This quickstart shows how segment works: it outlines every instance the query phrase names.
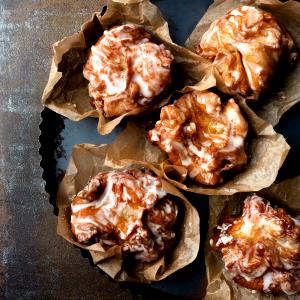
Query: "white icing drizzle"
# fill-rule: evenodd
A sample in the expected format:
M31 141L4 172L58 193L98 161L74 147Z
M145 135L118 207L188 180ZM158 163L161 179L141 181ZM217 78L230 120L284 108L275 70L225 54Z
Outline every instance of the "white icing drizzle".
M100 207L104 208L107 205L111 205L111 204L115 199L114 195L112 191L113 183L113 181L108 180L108 182L103 193L101 195L99 199L94 200L94 201L82 204L75 204L75 206L72 202L71 208L73 213L76 213L80 211L81 210L91 207L96 208L100 208Z
M127 186L124 186L123 191L122 198L125 200L130 200L131 198L131 197L128 193L128 191L126 187Z
M224 235L222 237L222 234L216 244L216 246L219 246L221 244L225 245L233 241L233 237L232 236Z
M272 283L273 279L273 274L272 272L268 272L264 274L263 279L263 290L265 291L269 291L269 288Z
M236 82L237 81L238 81L241 75L241 73L239 71L235 70L232 72L232 75Z
M208 161L212 159L212 155L210 153L206 152L204 147L200 148L202 149L200 150L193 144L191 140L188 140L188 148L190 151L192 153L199 157L201 159Z

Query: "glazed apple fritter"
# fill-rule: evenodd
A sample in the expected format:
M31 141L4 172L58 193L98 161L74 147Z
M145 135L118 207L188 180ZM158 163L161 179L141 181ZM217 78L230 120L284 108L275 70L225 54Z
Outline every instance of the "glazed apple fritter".
M170 161L173 165L184 166L188 171L189 177L199 183L206 185L215 185L223 180L222 173L229 170L238 170L246 164L247 160L247 156L245 152L245 140L248 130L248 126L240 111L239 107L232 98L226 105L222 105L220 99L216 94L206 91L194 91L186 94L176 101L175 104L165 106L161 109L160 120L156 123L155 128L149 131L148 136L149 141L167 153Z
M300 291L300 222L292 218L281 208L275 209L271 207L270 203L256 195L245 198L242 215L239 217L228 217L223 219L221 224L216 228L216 233L211 240L212 248L219 252L225 264L225 268L236 283L247 288L255 290L277 292L283 292L290 295Z
M151 37L149 33L133 24L118 26L104 32L103 36L99 40L92 48L87 62L83 71L84 76L89 82L89 94L92 99L92 105L97 109L103 111L106 117L115 117L131 111L137 108L149 105L157 95L159 95L171 83L171 65L173 57L169 50L166 49L164 45L158 45L150 41Z
M148 262L156 259L168 249L170 248L175 238L175 233L172 228L177 218L177 205L170 198L162 186L162 182L159 178L152 176L150 172L133 168L121 171L102 172L92 178L85 188L76 195L72 202L71 208L72 212L71 219L72 231L78 242L87 244L93 242L98 241L106 248L116 245L121 246L123 253L131 253L135 259Z
M286 64L291 63L296 59L297 55L294 42L291 36L283 26L269 13L252 6L240 6L213 22L202 38L200 42L196 47L196 52L203 57L210 60L216 68L222 80L219 83L219 87L224 93L235 94L239 93L250 98L257 99L261 93L267 89L269 83L277 69L279 63L282 59L286 60Z

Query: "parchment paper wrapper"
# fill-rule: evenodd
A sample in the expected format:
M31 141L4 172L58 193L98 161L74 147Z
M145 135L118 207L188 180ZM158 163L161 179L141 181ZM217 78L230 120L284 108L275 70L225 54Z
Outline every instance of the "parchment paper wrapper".
M265 293L243 288L230 279L228 274L224 269L224 265L222 260L216 252L212 251L209 245L209 241L212 235L212 231L217 225L221 215L231 215L240 213L241 203L250 193L241 193L231 196L209 196L209 203L210 209L209 228L206 246L206 266L208 281L206 300L237 300L242 299L253 300L274 299L278 300L285 299L300 299L300 294L299 293L289 296L283 294L281 295L274 295L270 293ZM293 179L284 181L278 184L274 184L268 188L262 190L256 193L258 195L266 199L271 201L271 205L277 205L286 209L290 209L287 212L300 221L300 176Z
M285 26L292 35L299 50L300 44L300 3L294 1L290 1L283 3L277 0L248 0L243 1L233 0L216 0L209 8L185 43L187 47L193 51L195 51L195 45L198 45L204 33L209 27L212 22L238 6L243 5L255 5L262 9L271 13L279 20L281 24ZM300 75L300 60L299 57L295 67L285 73L278 81L280 83L278 87L274 86L264 95L260 99L255 110L259 116L270 123L274 126L278 123L281 117L287 110L300 101L300 83L299 79ZM215 73L217 79L217 72L212 71L210 72Z
M133 159L149 162L158 165L164 176L171 184L184 190L196 193L210 195L229 195L240 192L257 191L269 186L275 181L277 174L285 159L290 148L281 134L276 133L271 125L257 116L246 104L245 99L241 98L238 102L243 113L249 125L248 153L249 157L246 167L222 185L211 187L202 186L190 180L184 181L187 177L187 171L184 167L171 165L168 161L166 155L156 147L150 144L146 139L146 135L147 131L142 124L136 125L129 123L127 127L115 140L110 146L108 153L110 161L116 160ZM199 88L189 87L186 90L198 89Z
M45 88L42 98L42 103L52 110L74 121L78 121L88 117L99 117L98 130L100 134L108 134L119 124L124 117L135 115L160 107L167 103L170 96L165 93L158 97L153 105L146 107L139 108L115 118L111 119L105 118L102 112L95 110L90 104L90 99L88 91L88 81L83 78L82 69L87 59L88 51L97 41L102 35L103 31L117 25L128 23L132 23L141 26L152 35L157 42L162 43L171 51L174 57L174 66L176 73L181 72L186 75L188 79L194 82L201 81L204 75L211 76L206 70L209 66L206 61L187 49L173 43L169 34L168 24L163 18L158 8L148 0L108 0L107 5L107 9L103 17L99 13L95 13L92 19L83 24L80 31L72 36L66 37L60 41L55 43L53 47L54 54L48 82Z
M76 242L72 234L70 224L70 215L71 211L70 206L73 197L86 185L90 178L101 172L113 169L105 164L106 155L109 148L105 145L80 144L74 146L72 154L66 174L60 185L57 198L57 205L59 210L57 233L71 243L79 247L90 251L92 257L95 264L112 278L119 281L129 281L148 282L161 280L178 270L191 263L196 257L199 249L200 239L200 231L199 216L196 210L177 189L163 179L163 186L166 191L176 197L176 198L184 208L184 212L180 211L182 215L182 222L179 231L176 232L178 237L178 242L159 259L150 263L138 263L133 272L128 273L123 267L123 261L120 246L114 246L105 251L99 243L88 246ZM135 165L148 167L159 175L159 171L152 165L135 161L130 161ZM122 167L126 166L125 161L117 167ZM106 162L109 163L109 158Z

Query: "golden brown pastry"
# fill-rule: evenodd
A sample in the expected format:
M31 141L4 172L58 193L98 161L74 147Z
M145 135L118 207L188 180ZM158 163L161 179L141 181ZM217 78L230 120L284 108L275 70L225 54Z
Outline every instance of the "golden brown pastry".
M271 208L270 203L256 195L247 197L244 203L243 211L241 217L228 217L223 219L221 224L216 228L216 233L211 240L212 249L218 250L225 264L225 268L229 273L233 280L242 286L255 290L277 292L283 292L289 295L300 291L300 222L290 217L282 208L277 209Z
M243 117L238 106L233 99L230 99L226 105L222 105L220 99L216 94L206 91L194 91L184 95L173 104L165 106L161 109L160 120L156 123L155 128L149 131L148 136L149 141L167 153L169 157L169 161L174 165L183 166L188 170L189 177L199 183L207 185L214 185L223 181L222 173L232 169L237 170L247 163L247 156L245 152L245 139L247 135L248 127L247 123Z
M221 77L221 81L218 86L224 93L235 94L239 93L250 98L257 99L261 93L266 89L281 60L286 60L285 64L294 61L297 55L294 42L292 38L285 28L279 24L277 20L269 13L252 6L240 6L213 22L202 38L199 45L196 46L196 52L203 57L210 60L216 68Z
M92 48L87 62L83 71L84 76L89 82L89 94L92 99L92 105L97 109L103 111L106 117L116 117L133 110L150 104L156 96L160 94L170 83L171 79L170 68L173 58L172 54L162 44L158 45L150 41L151 37L149 33L133 24L128 24L115 27L105 32L99 40Z
M130 254L137 260L148 262L155 260L167 250L171 246L175 239L175 234L173 228L177 218L178 207L163 188L161 180L150 173L151 172L133 168L123 170L106 172L102 172L91 179L85 188L76 195L72 202L71 207L72 211L71 218L72 231L78 242L85 243L100 242L105 249L115 245L121 246L123 253Z

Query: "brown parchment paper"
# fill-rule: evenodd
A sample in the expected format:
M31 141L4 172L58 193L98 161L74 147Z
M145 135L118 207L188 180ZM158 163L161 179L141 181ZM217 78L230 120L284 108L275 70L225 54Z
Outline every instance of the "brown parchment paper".
M289 30L293 37L299 50L300 44L300 3L293 1L288 1L284 3L277 0L247 0L243 1L233 0L216 0L208 9L191 34L188 38L185 44L190 50L195 51L195 45L198 45L204 33L213 21L240 5L253 5L271 13ZM281 117L287 110L300 101L300 59L298 58L296 65L277 81L281 82L278 87L272 86L270 90L267 94L262 96L259 100L259 104L255 110L259 116L274 126L278 123ZM212 71L215 74L217 82L217 72Z
M104 135L110 133L121 121L124 117L129 116L138 115L162 106L168 102L171 91L171 86L168 91L157 97L157 101L150 106L138 108L132 111L115 118L105 118L102 112L95 110L90 104L90 99L88 91L88 81L83 78L82 69L87 59L89 48L102 36L103 31L117 25L128 23L132 23L141 26L149 32L157 42L162 43L171 51L174 57L174 68L186 76L188 80L194 82L201 81L205 75L207 79L209 75L206 69L210 67L207 62L189 50L173 43L169 34L168 24L163 18L158 8L148 0L107 0L107 9L103 16L98 12L93 15L92 19L83 24L79 32L71 36L64 38L53 45L54 54L48 82L44 90L42 98L42 103L49 108L58 113L74 121L79 121L90 116L99 118L98 129L99 133Z
M70 204L73 198L87 183L89 179L97 174L101 171L111 170L112 165L119 168L130 164L147 167L151 169L159 176L160 172L153 165L135 161L126 162L115 164L105 157L110 149L108 145L79 144L74 146L71 159L64 178L59 187L57 198L57 204L59 211L57 233L71 243L79 247L90 251L92 257L95 264L106 273L114 279L120 281L129 281L148 282L161 280L178 270L191 263L196 257L199 249L200 239L200 231L199 216L197 211L177 189L163 179L163 187L169 193L177 197L185 211L179 211L182 215L182 221L179 232L177 232L178 238L177 244L158 260L150 263L138 263L133 272L128 273L123 267L123 261L121 251L119 246L115 246L106 251L103 248L99 243L88 246L79 243L75 241L70 228Z
M241 287L228 277L228 273L224 269L224 265L221 259L216 252L212 251L209 245L209 239L211 238L213 228L217 226L219 220L221 215L240 214L241 202L251 193L239 193L232 196L210 196L209 199L210 214L209 221L209 228L206 246L206 266L208 282L207 293L205 299L210 300L212 299L217 300L234 300L245 299L253 300L274 299L278 300L285 299L300 299L300 293L291 296L283 295L274 295L270 293L265 293L254 291ZM269 187L258 192L256 194L266 199L271 201L271 204L280 206L281 204L283 208L289 208L293 213L292 217L300 220L300 176L295 178L284 181L278 184L274 184Z
M114 141L109 147L108 156L111 161L134 159L149 162L158 165L164 176L171 184L181 189L191 192L209 195L229 195L240 192L258 191L271 185L275 180L279 170L283 163L287 155L290 148L281 134L276 133L271 125L256 115L247 105L245 99L239 97L238 102L243 113L249 125L248 152L249 157L248 162L245 168L234 176L228 181L221 185L212 187L199 185L190 180L187 180L187 170L181 166L174 166L169 163L166 156L159 148L152 145L147 141L146 136L147 130L143 124L137 124L129 123L127 127ZM202 88L190 86L184 90L189 91Z

